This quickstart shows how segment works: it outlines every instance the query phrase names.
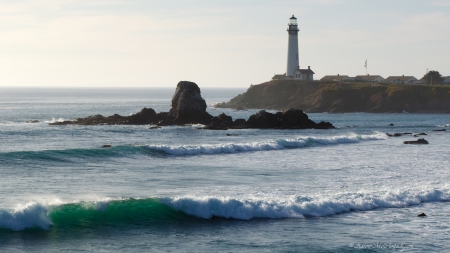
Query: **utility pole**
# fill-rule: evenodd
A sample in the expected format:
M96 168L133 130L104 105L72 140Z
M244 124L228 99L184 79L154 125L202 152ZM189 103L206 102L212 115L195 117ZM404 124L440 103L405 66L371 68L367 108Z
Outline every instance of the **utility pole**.
M365 66L366 69L366 76L367 74L367 57L366 59L364 68Z

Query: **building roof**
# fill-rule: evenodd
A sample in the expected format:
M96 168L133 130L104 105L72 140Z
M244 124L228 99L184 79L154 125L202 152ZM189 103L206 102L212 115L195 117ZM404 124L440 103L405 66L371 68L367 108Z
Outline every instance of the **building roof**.
M403 76L390 76L387 78L385 79L388 81L407 81L412 79L416 80L418 79L413 76L407 76L401 75Z
M379 75L358 75L357 74L356 79L369 80L373 80L379 77L383 78L384 80L384 78Z
M286 75L284 74L275 74L272 78L272 80L284 80L286 77Z
M332 81L330 80L340 79L349 78L349 76L347 75L341 75L337 74L339 75L327 75L320 79L322 81Z
M316 74L309 68L307 69L297 69L299 70L301 74Z

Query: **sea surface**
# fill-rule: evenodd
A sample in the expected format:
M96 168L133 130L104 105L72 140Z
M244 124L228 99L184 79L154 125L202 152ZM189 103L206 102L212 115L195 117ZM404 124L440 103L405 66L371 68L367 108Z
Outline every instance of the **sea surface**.
M450 252L450 116L446 114L372 114L362 113L330 114L324 113L308 114L313 121L329 121L338 128L330 130L260 130L256 129L219 131L201 130L200 125L174 126L151 129L146 125L52 126L47 123L98 114L106 116L114 114L129 115L146 107L154 108L157 112L169 110L175 88L96 89L42 88L0 88L0 252ZM247 118L258 110L239 111L213 108L214 103L227 101L246 89L203 89L202 93L213 116L224 112L234 118ZM425 138L430 145L403 145L404 141ZM408 135L389 137L385 133L426 133L419 137ZM36 119L39 123L25 123ZM112 148L101 148L108 143ZM416 217L423 212L427 217Z

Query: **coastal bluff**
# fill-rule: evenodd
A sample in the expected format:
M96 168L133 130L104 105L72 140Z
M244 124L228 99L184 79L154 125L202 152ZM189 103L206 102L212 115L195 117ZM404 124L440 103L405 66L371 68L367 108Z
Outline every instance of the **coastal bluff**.
M246 92L239 95L227 102L216 104L215 108L256 109L284 110L290 108L297 108L306 112L317 113L325 112L334 113L364 112L375 113L398 113L402 112L421 113L450 113L450 86L436 85L382 85L367 83L355 83L283 80L274 80L264 83L250 86Z
M50 125L139 125L150 124L151 129L169 125L202 124L202 129L215 130L240 129L256 128L275 129L330 129L335 127L331 123L327 122L316 123L309 119L307 115L301 110L297 109L291 109L275 113L275 114L262 110L257 113L250 116L248 120L244 119L239 119L233 120L232 117L223 113L215 117L206 112L207 106L205 101L201 96L200 88L194 82L182 81L178 83L175 93L172 98L171 108L169 112L161 112L157 113L151 108L144 108L138 113L127 116L123 116L116 114L107 117L100 115L95 115L66 121L50 123Z

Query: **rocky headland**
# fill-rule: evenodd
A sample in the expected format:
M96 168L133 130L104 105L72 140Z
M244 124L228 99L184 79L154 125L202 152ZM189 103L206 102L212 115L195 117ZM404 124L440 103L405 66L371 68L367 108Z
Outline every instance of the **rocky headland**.
M334 127L331 123L327 122L316 123L309 119L307 115L300 109L290 109L273 114L262 110L257 113L250 116L248 120L242 119L233 120L232 117L223 113L215 118L206 111L207 106L205 101L201 96L200 88L194 82L182 81L178 83L175 93L172 98L171 108L169 112L163 112L157 113L151 108L144 108L139 112L130 116L123 116L116 114L109 116L96 115L67 121L50 123L50 125L143 125L147 124L157 126L196 124L201 124L205 125L203 129L217 130L236 129L259 128L284 129L329 129Z
M220 108L249 109L260 109L283 110L290 108L297 108L307 112L315 113L320 112L338 113L359 112L382 113L399 113L403 112L420 113L450 113L450 85L446 86L438 85L382 85L366 83L352 83L309 81L279 80L275 80L257 85L253 85L244 93L239 95L227 102L217 104L215 107Z

